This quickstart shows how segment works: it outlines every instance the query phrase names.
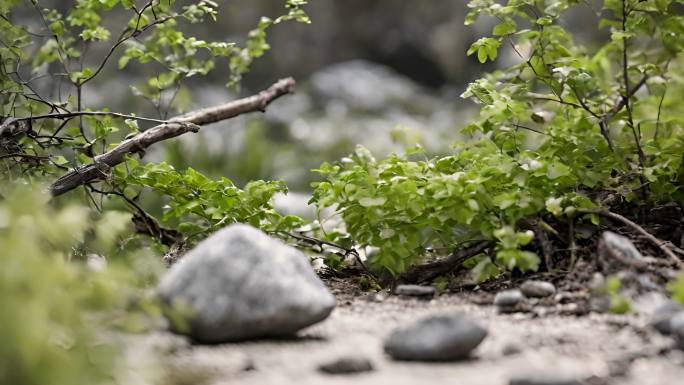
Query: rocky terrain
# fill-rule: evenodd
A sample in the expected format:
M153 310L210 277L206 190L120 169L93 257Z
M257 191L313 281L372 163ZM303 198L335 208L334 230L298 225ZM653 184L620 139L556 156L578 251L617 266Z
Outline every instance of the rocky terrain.
M679 383L684 372L684 307L667 301L664 295L649 291L634 298L632 313L625 315L609 314L581 294L567 292L546 281L532 280L495 293L479 289L438 295L434 288L425 286L397 286L394 291L364 292L351 279L327 278L322 285L300 252L247 226L233 224L201 243L170 270L158 289L167 303L185 302L194 312L186 313L187 328L176 330L185 337L166 332L130 338L129 360L141 369L138 378L133 373L126 383L145 383L151 368L162 369L165 384L341 384L345 383L378 384L453 383L492 385L524 385L613 384L654 385ZM332 293L337 306L331 312Z

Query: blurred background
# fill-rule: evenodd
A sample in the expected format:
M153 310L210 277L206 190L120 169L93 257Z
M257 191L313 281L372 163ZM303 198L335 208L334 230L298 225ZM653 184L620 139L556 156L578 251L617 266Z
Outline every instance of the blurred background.
M474 26L463 26L468 1L400 0L313 0L305 7L312 20L311 24L284 23L269 28L267 37L272 49L256 63L244 79L239 93L226 87L228 64L220 61L211 76L187 78L166 111L160 111L134 95L130 85L140 84L155 71L154 65L130 64L121 72L113 62L106 65L105 72L84 90L88 109L104 108L151 117L166 113L172 116L178 112L218 104L257 92L280 78L292 76L298 81L296 94L279 99L270 106L266 114L251 114L203 128L199 134L185 136L153 147L145 159L153 161L165 160L180 169L190 166L210 176L227 176L240 186L252 179L283 179L292 191L306 193L317 176L309 171L325 161L333 161L350 153L358 143L367 146L378 158L420 143L430 156L447 152L451 143L459 139L459 130L476 112L476 106L460 97L466 86L483 72L494 70L493 64L481 65L475 57L466 57L467 47L480 37L489 35L496 21L480 18ZM284 13L282 0L221 0L218 21L188 25L188 33L206 40L243 42L247 33L256 26L261 16L276 17ZM563 22L589 45L597 36L581 35L585 25L595 25L597 17L590 7L580 7ZM505 46L500 53L496 66L508 66L521 60ZM113 31L119 31L126 18L103 21ZM104 55L111 42L88 53L94 60ZM71 2L47 0L44 5L68 9ZM27 20L36 20L26 9Z

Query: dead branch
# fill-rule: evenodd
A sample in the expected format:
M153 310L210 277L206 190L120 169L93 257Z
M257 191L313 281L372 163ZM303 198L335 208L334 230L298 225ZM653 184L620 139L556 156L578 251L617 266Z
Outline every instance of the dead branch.
M444 259L437 261L416 266L400 276L397 281L409 283L421 283L429 281L441 275L455 271L468 259L481 253L491 246L491 241L481 241L469 247L457 250Z
M77 187L107 177L109 169L123 162L126 155L143 152L146 148L155 143L179 136L189 132L198 132L200 126L224 120L243 114L255 111L264 111L271 102L281 96L294 91L295 81L291 78L286 78L278 81L265 90L255 95L213 107L197 110L174 118L162 124L156 126L120 143L116 148L95 157L93 163L79 167L61 177L50 186L50 193L54 196L59 196Z

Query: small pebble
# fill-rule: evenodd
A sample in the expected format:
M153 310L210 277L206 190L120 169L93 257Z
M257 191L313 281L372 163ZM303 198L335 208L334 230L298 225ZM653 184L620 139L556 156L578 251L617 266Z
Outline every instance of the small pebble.
M518 344L514 343L507 343L503 348L501 353L505 356L509 356L517 354L519 354L522 350Z
M398 285L395 289L394 293L399 296L416 297L427 298L431 298L435 296L436 292L436 288L432 286L408 285Z
M581 381L576 379L560 375L552 374L531 374L533 375L528 375L516 377L512 378L509 382L509 385L582 385Z
M679 349L684 350L684 311L680 311L673 316L670 321L670 330L678 345Z
M336 360L323 364L318 367L319 371L329 374L351 374L371 371L374 369L372 363L367 358L353 357L343 357Z
M684 306L676 302L672 301L667 301L655 309L655 310L649 322L650 327L651 326L663 335L667 335L671 334L671 330L670 326L672 318L679 312L684 311Z
M525 282L519 287L521 291L526 297L537 298L541 298L550 296L555 294L556 290L555 286L549 282L543 281L529 280Z
M525 300L525 297L521 291L517 289L512 289L498 292L494 299L494 304L498 307L500 311L504 311L504 312L513 310L514 308Z

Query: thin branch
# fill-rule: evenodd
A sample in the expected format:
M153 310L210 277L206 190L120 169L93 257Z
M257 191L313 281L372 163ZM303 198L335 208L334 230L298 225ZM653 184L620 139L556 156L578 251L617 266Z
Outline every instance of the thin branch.
M295 81L291 78L287 78L278 81L270 87L256 95L208 108L197 110L174 118L122 142L113 149L103 154L96 156L93 163L80 167L61 177L51 185L49 190L53 196L59 196L79 186L93 182L107 176L110 168L122 163L128 154L140 153L152 144L185 134L189 132L198 132L200 126L224 120L246 113L257 111L264 111L271 102L281 96L294 91Z
M457 250L444 259L426 264L416 266L399 277L399 282L418 283L429 281L443 274L449 273L460 268L463 263L470 258L483 252L491 246L491 241L480 241L472 246Z
M651 234L638 224L619 214L610 211L606 209L601 209L597 210L578 210L579 213L588 214L597 214L613 220L619 221L637 233L643 236L654 246L660 250L680 269L684 268L684 262L673 253L669 248L665 246L665 242L660 240Z

